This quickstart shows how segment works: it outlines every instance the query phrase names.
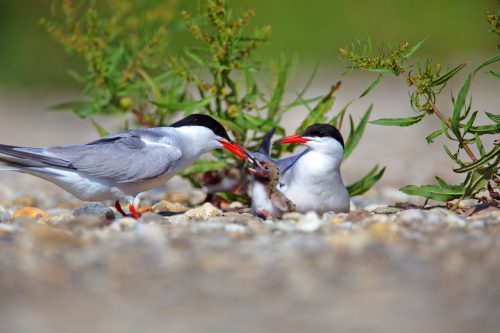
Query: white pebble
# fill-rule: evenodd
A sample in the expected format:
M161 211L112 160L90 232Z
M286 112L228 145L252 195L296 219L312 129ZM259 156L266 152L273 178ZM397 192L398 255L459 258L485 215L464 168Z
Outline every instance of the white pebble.
M321 225L321 221L319 217L316 212L308 212L304 217L304 218L297 223L295 227L298 230L305 232L313 232L319 229Z

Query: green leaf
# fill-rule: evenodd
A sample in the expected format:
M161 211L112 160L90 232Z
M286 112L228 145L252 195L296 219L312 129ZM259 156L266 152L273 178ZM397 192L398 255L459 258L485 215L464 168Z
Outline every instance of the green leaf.
M464 107L467 95L471 84L472 76L470 73L465 83L460 90L460 91L454 104L454 106L451 121L452 130L457 138L461 138L460 129L460 122L461 112Z
M333 95L336 89L334 85L327 95L322 98L320 102L316 105L314 109L310 111L299 127L297 131L299 134L303 131L309 126L315 123L325 123L326 121L325 114L330 110L334 103L335 99Z
M250 204L251 202L251 198L247 195L236 194L227 192L215 192L215 195L220 198L229 202L237 201L241 202L245 204Z
M489 118L496 123L500 123L500 115L495 115L488 112L485 112L485 113L488 117Z
M348 192L351 197L353 196L360 195L364 193L370 189L383 175L385 171L385 167L381 169L381 170L377 172L379 166L377 165L369 171L363 178L348 186L347 187Z
M53 105L48 108L49 111L53 111L57 112L59 111L63 111L68 112L66 111L71 111L76 108L89 105L88 102L78 101L74 101L76 102L68 102L60 103Z
M242 128L256 130L254 131L266 133L272 129L275 128L277 134L284 135L286 131L280 125L268 119L261 118L257 116L254 116L243 112L239 112L236 117L236 121L238 125Z
M109 135L109 132L106 130L99 124L95 120L91 118L91 121L94 127L100 136L103 137Z
M180 173L181 176L193 175L196 174L205 173L205 172L218 170L225 167L226 163L222 161L212 160L200 159L196 161L192 164L192 165L185 169L183 169Z
M496 124L494 125L472 126L470 129L470 132L473 133L477 133L481 135L486 134L496 134L500 133L500 124Z
M227 119L223 117L215 116L217 115L212 114L211 117L218 121L220 123L227 129L231 130L232 132L237 134L239 136L244 136L246 132L246 128L239 126L235 121L231 119Z
M410 126L419 122L424 118L426 114L424 113L414 117L404 118L384 118L376 120L370 121L371 125L372 124L387 126L396 126L401 127Z
M492 70L488 72L489 74L497 78L500 78L500 72L497 72Z
M412 48L408 50L402 58L404 60L408 59L412 54L416 52L429 37L430 36L427 36L421 40L412 47Z
M377 86L379 85L382 80L382 74L379 74L376 80L361 94L359 98L361 98L367 95L372 90Z
M480 65L474 70L474 74L478 72L481 69L485 67L498 61L500 61L500 53L491 57L484 62Z
M152 101L152 103L160 107L162 107L172 111L192 111L200 109L212 102L214 98L212 97L207 97L209 98L205 98L198 101L188 102L178 102L156 101Z
M464 163L459 160L458 157L458 153L454 154L452 154L448 147L445 145L443 145L443 147L448 156L456 163L461 166L465 165L464 164Z
M478 111L475 111L471 116L468 121L464 128L464 135L468 133L473 124L478 113Z
M351 122L351 131L349 136L345 144L344 151L344 159L347 159L353 151L359 142L363 134L367 124L368 120L373 108L373 104L369 106L369 107L365 114L364 114L357 127L354 128L354 126Z
M413 185L409 185L400 189L400 191L406 194L411 195L415 195L423 197L429 199L442 202L447 202L451 200L460 198L464 194L464 190L463 186L453 186L453 188L445 188L435 185L427 185L419 186Z
M438 130L431 133L425 138L428 144L433 143L433 140L440 136L442 133L443 135L443 130L441 129L442 130Z
M281 57L278 65L279 67L277 81L269 104L268 111L268 115L269 119L274 119L280 110L281 102L283 98L289 70L291 65L291 61L283 58L285 57Z
M483 145L478 133L474 133L475 137L474 141L476 146L477 147L479 152L480 152L481 156L484 156L486 153Z
M449 187L449 185L441 178L437 176L435 177L440 187L445 188Z
M330 120L329 122L332 126L336 127L340 130L342 126L344 116L349 106L351 105L352 101L350 101Z
M499 154L500 150L500 145L495 145L491 151L487 154L481 157L481 158L474 162L457 169L454 169L455 172L460 173L471 171L478 168L482 166L495 157Z
M466 67L467 63L462 63L445 74L436 79L431 82L430 87L438 86L444 84L459 72L465 67Z

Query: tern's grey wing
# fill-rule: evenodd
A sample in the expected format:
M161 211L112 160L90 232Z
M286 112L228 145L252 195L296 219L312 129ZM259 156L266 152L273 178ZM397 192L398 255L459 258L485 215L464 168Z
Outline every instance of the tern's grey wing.
M271 156L271 151L272 147L271 140L275 132L275 128L272 128L263 138L263 139L258 149L258 152L268 156Z
M182 154L179 148L173 145L159 141L160 137L155 135L149 136L131 131L112 135L85 145L73 145L47 148L47 152L51 155L69 161L69 166L87 174L91 176L109 178L121 183L135 182L157 177L174 169L180 162Z
M296 155L279 160L276 161L280 171L281 176L282 175L288 171L302 156L309 152L309 149L307 149L302 152Z

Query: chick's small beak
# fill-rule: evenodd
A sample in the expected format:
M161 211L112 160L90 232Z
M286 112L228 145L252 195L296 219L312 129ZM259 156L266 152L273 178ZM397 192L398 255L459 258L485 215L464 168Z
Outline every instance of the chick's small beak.
M282 144L299 143L305 143L309 141L309 139L307 139L298 134L290 136L289 136L277 141L277 144Z
M223 147L225 149L244 160L248 157L247 156L244 149L240 146L238 144L226 141L219 140Z

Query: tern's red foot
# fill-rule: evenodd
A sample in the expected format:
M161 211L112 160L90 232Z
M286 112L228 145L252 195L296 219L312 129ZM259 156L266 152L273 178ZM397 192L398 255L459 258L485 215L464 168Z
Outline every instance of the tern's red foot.
M265 217L265 219L267 219L271 218L271 215L266 211L262 209L261 210L257 210L257 213Z
M129 209L131 213L135 219L139 219L139 215L137 213L133 204L130 204L129 207Z
M117 199L115 202L115 207L120 214L124 217L128 216L127 215L123 210L121 206L119 201Z

